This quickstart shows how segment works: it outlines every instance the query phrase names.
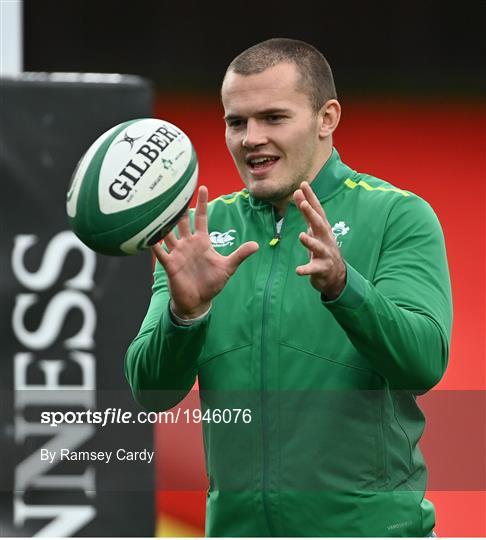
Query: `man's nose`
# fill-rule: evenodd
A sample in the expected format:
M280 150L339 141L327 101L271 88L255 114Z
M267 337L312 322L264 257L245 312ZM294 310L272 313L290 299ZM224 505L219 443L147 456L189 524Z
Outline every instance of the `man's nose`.
M246 148L252 148L266 144L268 141L264 125L260 122L254 119L248 119L246 126L246 132L244 137L242 141L242 145Z

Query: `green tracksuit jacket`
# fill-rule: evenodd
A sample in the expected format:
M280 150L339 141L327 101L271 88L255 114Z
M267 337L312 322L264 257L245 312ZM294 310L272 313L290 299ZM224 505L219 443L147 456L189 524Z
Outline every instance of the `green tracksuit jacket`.
M165 409L176 404L190 389L198 376L202 409L250 408L251 423L204 423L204 438L209 488L207 500L206 534L212 536L425 536L432 531L435 520L433 505L424 498L427 472L418 444L425 421L414 397L436 385L447 365L452 313L450 285L442 231L431 206L418 197L371 176L360 174L343 164L335 150L311 185L323 205L347 266L347 283L337 300L325 303L306 277L297 276L294 268L308 261L308 254L297 238L307 227L295 205L290 203L285 215L280 237L276 242L274 211L269 204L254 200L246 190L211 201L208 209L209 229L216 249L227 255L245 241L256 240L261 249L244 262L214 301L209 316L188 328L173 324L168 308L169 297L166 276L160 265L156 266L152 300L142 327L126 354L126 374L136 400L149 409Z

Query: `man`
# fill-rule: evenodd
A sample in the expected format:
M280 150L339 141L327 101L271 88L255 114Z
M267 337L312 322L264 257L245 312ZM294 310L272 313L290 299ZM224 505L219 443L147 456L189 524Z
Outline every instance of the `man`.
M149 408L167 408L176 404L191 388L198 377L203 409L249 407L252 422L204 423L205 447L209 482L206 533L213 536L430 536L435 522L433 505L424 498L426 470L418 445L425 423L414 397L438 383L446 368L451 324L451 295L443 238L438 220L428 204L415 195L346 167L333 147L332 136L341 116L329 63L314 47L296 40L271 39L242 52L229 66L222 85L227 144L246 189L208 203L207 189L200 187L192 227L188 215L179 221L177 238L172 231L154 251L158 259L151 305L141 328L126 356L126 373L137 401Z

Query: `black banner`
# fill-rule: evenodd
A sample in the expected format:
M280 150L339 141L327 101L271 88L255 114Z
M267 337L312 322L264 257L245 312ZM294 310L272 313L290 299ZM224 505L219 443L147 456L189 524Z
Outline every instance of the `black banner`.
M131 76L90 74L26 74L18 79L0 80L0 95L1 259L0 306L1 343L0 390L0 536L153 536L155 524L153 430L151 424L115 422L105 426L87 419L88 412L114 416L112 410L137 411L124 377L123 355L146 309L150 292L151 259L148 253L133 257L113 258L98 255L82 245L68 228L65 199L70 177L81 155L98 136L114 125L132 118L152 117L152 88L146 80ZM85 417L67 416L61 425L41 421L43 412L85 413Z

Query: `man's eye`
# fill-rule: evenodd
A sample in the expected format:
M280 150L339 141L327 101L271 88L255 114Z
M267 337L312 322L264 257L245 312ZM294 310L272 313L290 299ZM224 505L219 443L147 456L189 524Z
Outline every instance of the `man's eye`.
M267 115L267 120L272 123L275 123L280 121L285 117L282 115L269 115L268 117Z
M243 120L239 119L235 119L233 120L229 120L227 123L228 126L232 128L238 128L243 126Z

